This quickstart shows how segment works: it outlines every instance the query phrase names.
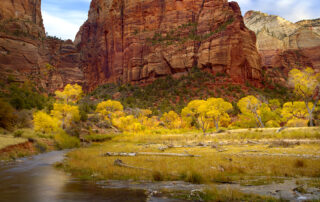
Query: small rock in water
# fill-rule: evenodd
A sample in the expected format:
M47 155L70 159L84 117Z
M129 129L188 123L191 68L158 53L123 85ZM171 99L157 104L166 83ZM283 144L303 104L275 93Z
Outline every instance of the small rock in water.
M201 195L202 191L200 190L192 190L190 194L190 198L196 198L201 201L203 201L201 199Z
M308 199L308 198L304 196L300 196L296 199L299 200L303 201Z

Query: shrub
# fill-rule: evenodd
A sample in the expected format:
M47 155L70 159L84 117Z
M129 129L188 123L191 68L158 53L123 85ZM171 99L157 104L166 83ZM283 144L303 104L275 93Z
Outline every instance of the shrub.
M34 86L28 83L26 83L21 86L15 85L17 84L10 85L9 89L9 93L6 95L10 101L10 104L17 109L33 109L31 108L43 109L45 105L46 101L46 98L42 95L38 93Z
M273 120L271 120L266 123L266 127L271 128L280 127L280 125L277 121Z
M83 123L84 122L88 120L88 116L86 112L84 111L80 111L80 119Z
M43 153L47 151L48 149L48 145L46 143L40 142L38 141L35 146L37 150L41 153Z
M9 103L1 99L0 100L0 128L9 129L11 129L13 127L16 117L14 113L15 110L14 109Z
M299 159L295 161L294 165L296 168L300 168L305 167L305 163L304 160Z
M163 174L162 176L161 172L157 171L154 171L152 174L153 180L156 181L163 181L164 179Z
M54 136L54 139L59 149L69 149L77 147L81 146L80 145L80 140L78 138L70 136L64 132L60 132Z
M14 114L16 115L15 126L18 128L31 128L32 126L32 111L28 110L23 110L19 111L16 111Z
M308 126L308 120L300 119L291 119L293 120L289 120L286 125L286 126L291 127L304 127Z
M34 114L34 129L36 132L49 133L53 133L58 131L60 127L60 123L61 124L59 120L45 113L45 112L40 111L35 113Z
M17 138L22 137L23 133L23 131L19 130L18 130L14 132L13 135L16 139Z
M185 181L195 184L200 184L204 182L203 176L198 173L194 171L193 171L189 173L188 173L185 179Z
M98 142L102 142L110 140L114 137L114 135L106 134L90 134L92 135L87 135L83 138L87 141Z

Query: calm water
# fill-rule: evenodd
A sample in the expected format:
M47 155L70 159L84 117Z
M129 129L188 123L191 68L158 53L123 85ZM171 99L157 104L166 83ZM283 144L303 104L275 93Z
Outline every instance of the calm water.
M38 155L30 159L24 159L20 162L5 166L0 166L0 201L6 201L10 202L19 201L45 202L56 201L90 201L94 202L105 201L112 201L116 202L127 201L146 201L147 197L144 190L116 189L105 189L100 187L93 183L81 181L72 178L63 172L56 169L51 165L62 160L64 156L65 151L55 151L49 153Z
M63 160L66 151L56 151L39 155L30 158L25 158L20 162L16 162L10 165L0 165L0 201L11 202L40 202L63 201L70 202L77 201L84 201L97 202L102 201L121 202L123 201L138 202L146 201L151 202L177 202L182 200L170 199L164 196L151 196L150 198L145 190L187 190L185 191L198 190L204 188L202 185L194 185L183 182L161 182L155 183L151 182L139 183L131 183L127 181L112 181L96 183L77 180L71 177L62 171L55 169L52 164ZM320 199L320 190L316 189L309 190L311 193L302 195L292 191L296 186L296 179L292 179L279 184L273 184L261 186L241 186L240 184L224 185L217 185L218 188L233 188L245 192L266 195L271 195L275 197L282 197L292 201L299 201L307 199Z

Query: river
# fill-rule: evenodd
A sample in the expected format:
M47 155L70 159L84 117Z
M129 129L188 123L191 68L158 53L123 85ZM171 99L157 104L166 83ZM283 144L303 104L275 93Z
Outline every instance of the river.
M85 181L74 178L62 171L57 169L53 166L56 162L61 162L64 158L66 151L55 151L46 153L27 158L23 158L8 164L0 164L0 201L9 202L51 202L62 201L71 202L75 201L80 202L84 201L97 202L101 201L120 202L124 201L137 202L147 201L150 202L179 202L183 200L171 199L165 195L161 195L160 190L187 191L188 193L205 188L205 185L196 185L180 181L172 182L141 182L139 183L127 181L118 181L114 180L94 182L90 181ZM293 191L296 186L296 179L289 179L283 183L260 186L241 186L240 184L222 185L217 185L218 188L233 188L248 193L254 193L264 195L271 195L275 197L281 197L293 201L302 201L308 199L319 199L320 195L319 189L312 188L309 193L303 195Z
M94 183L77 180L62 171L55 169L52 164L63 160L65 151L54 151L48 153L42 154L29 158L24 158L18 161L8 165L2 165L0 168L0 201L11 202L19 201L28 202L26 201L35 202L68 201L91 201L95 202L104 201L109 201L113 202L126 201L138 202L147 200L147 196L144 190L121 189L109 189L103 188Z

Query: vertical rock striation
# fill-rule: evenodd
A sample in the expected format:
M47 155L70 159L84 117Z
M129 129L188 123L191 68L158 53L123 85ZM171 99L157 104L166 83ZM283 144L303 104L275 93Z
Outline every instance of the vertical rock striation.
M63 87L67 83L80 83L90 90L101 84L110 82L133 83L140 83L151 82L156 78L168 75L180 76L187 73L194 66L213 73L227 73L235 83L242 83L247 81L256 82L261 81L261 66L260 57L255 45L256 41L255 34L245 27L238 3L222 0L137 0L133 1L123 0L93 0L91 4L88 19L80 29L74 42L61 40L46 36L41 15L41 0L2 0L0 7L0 79L4 80L9 77L17 82L31 80L50 92Z
M41 0L1 0L0 11L0 80L13 80L16 82L22 82L28 80L33 81L34 83L50 92L63 87L65 84L74 82L83 83L84 76L79 67L80 55L77 50L72 41L64 41L46 37L41 12Z
M89 90L100 84L111 82L137 83L152 82L155 78L169 75L183 75L195 66L213 73L222 72L228 74L235 82L260 81L261 75L260 57L255 46L256 39L254 33L248 30L244 24L238 4L234 2L230 3L226 0L137 0L133 1L123 0L93 0L91 4L88 19L82 26L75 39L75 44L80 51L81 64Z

